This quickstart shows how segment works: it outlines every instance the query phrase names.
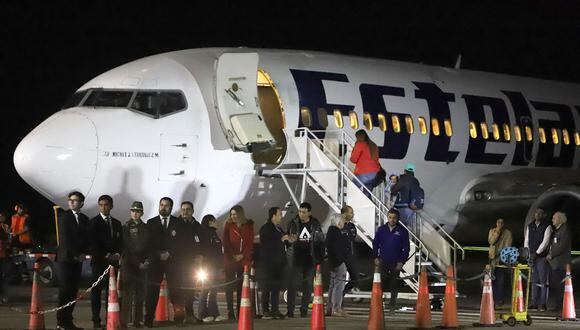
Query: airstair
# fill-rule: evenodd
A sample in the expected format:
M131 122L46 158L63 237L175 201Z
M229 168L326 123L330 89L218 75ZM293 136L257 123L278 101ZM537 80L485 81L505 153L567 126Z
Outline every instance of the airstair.
M349 168L350 155L356 141L342 130L311 131L306 127L296 129L285 129L287 148L285 157L277 168L273 169L271 174L281 176L295 204L298 205L304 201L307 187L312 188L329 206L332 210L338 213L343 205L347 204L353 207L355 215L354 223L357 227L359 238L372 248L372 243L376 229L385 223L388 210L383 198L384 190L382 186L377 187L374 194L366 189ZM430 272L445 273L448 266L452 264L455 270L458 254L464 255L464 250L439 224L424 211L418 211L414 222L418 225L412 230L401 223L409 230L410 244L410 257L404 265L401 277L410 277L404 281L416 294L418 290L418 277L409 276L418 273L422 267L427 267ZM300 187L292 187L290 181L296 182ZM297 178L302 180L288 180Z

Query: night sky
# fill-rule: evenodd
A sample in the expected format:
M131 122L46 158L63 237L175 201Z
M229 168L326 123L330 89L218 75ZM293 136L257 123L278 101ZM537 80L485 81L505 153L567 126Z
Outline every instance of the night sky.
M2 119L0 123L2 135L0 142L2 183L0 191L0 209L10 210L16 201L26 201L37 217L51 217L52 205L30 188L20 179L13 166L12 155L17 143L39 123L58 110L71 94L83 84L98 74L135 59L163 52L191 48L226 46L315 50L452 67L459 52L463 55L462 68L560 80L580 82L580 6L571 4L579 2L537 1L458 2L432 1L402 1L398 4L385 1L362 1L354 5L317 1L271 1L258 4L248 1L185 1L189 6L168 1L140 2L103 1L0 1L0 82Z

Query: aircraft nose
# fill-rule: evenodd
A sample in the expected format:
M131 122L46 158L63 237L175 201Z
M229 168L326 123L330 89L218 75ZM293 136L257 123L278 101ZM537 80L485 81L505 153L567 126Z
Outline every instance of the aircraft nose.
M98 139L96 127L92 121L84 114L70 110L66 110L55 114L47 119L26 136L19 144L14 153L13 161L18 174L32 187L51 200L62 200L70 191L75 190L88 194L92 186L97 166L97 158Z

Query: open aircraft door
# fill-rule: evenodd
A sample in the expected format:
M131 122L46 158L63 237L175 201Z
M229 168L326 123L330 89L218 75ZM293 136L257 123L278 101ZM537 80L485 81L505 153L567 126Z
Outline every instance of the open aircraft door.
M257 94L257 81L258 61L259 57L257 53L225 53L218 58L216 64L216 101L218 114L223 128L230 144L234 150L252 151L256 149L273 146L275 141L262 117Z

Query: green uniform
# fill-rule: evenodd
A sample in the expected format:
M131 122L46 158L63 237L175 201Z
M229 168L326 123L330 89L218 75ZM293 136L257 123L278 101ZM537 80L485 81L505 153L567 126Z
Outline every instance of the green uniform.
M140 265L146 262L149 258L147 245L149 233L144 222L140 220L136 221L130 220L123 226L123 234L124 248L122 256L122 282L123 296L121 310L121 324L126 325L132 315L133 323L143 323L143 311L145 287L147 278L145 269L140 269ZM133 305L134 302L134 314L131 313Z

